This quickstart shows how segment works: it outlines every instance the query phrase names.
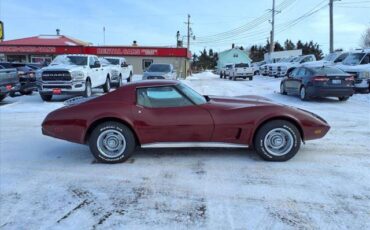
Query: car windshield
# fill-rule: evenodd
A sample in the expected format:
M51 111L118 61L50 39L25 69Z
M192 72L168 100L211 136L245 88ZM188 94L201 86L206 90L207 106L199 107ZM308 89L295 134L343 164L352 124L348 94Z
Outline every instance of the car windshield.
M312 69L316 74L321 75L325 75L330 74L328 75L339 74L346 74L345 72L337 68L327 67L318 67L316 68L312 68Z
M322 59L325 61L334 61L334 60L337 56L338 55L334 53L330 53L332 54L329 54Z
M152 64L148 69L149 72L170 72L170 66L165 64Z
M299 62L301 58L300 57L296 57L292 59L291 58L290 62Z
M344 59L342 63L346 65L359 65L361 61L365 54L366 53L353 53L351 54L350 54Z
M103 58L99 58L99 62L102 63L100 64L104 66L111 65L111 64L108 60Z
M246 63L241 63L239 64L235 64L235 67L238 68L248 67L250 66Z
M61 65L59 64L75 65L83 66L87 65L87 56L67 56L63 55L61 56L57 56L51 63L51 65Z
M207 103L207 101L204 96L201 95L194 90L188 86L182 83L181 83L177 85L178 89L182 92L196 104L199 105Z
M119 65L119 59L109 58L104 59L107 60L110 64L115 65Z

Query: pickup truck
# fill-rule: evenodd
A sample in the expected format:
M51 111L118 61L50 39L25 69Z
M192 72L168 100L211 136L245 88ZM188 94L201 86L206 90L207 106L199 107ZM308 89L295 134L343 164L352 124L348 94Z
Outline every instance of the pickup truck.
M123 57L104 57L107 61L111 63L111 65L115 66L117 71L118 71L118 77L114 78L111 79L112 83L114 83L119 86L123 85L122 84L122 80L127 80L125 81L129 82L132 80L133 72L133 66L128 64L127 63L125 58Z
M237 78L241 78L245 79L248 78L249 80L253 80L254 72L254 68L247 63L240 63L236 64L233 64L230 70L229 75L229 80L234 80L234 82Z
M36 81L40 96L45 101L50 101L54 95L82 95L86 97L90 97L92 93L92 88L103 87L104 92L109 92L111 84L110 76L106 69L101 66L97 56L93 55L74 54L72 55L59 55L51 62L49 66L43 68L36 72Z
M342 63L342 61L350 54L347 52L334 52L325 56L322 60L304 63L300 66L307 67L315 67L332 66L337 65Z
M12 89L14 87L18 84L17 70L14 68L9 69L2 66L0 66L0 101L2 101L8 94Z
M225 78L226 80L227 76L230 76L230 71L232 68L233 64L226 64L225 66L221 68L220 73L220 78Z
M297 67L301 66L304 63L316 61L316 57L314 55L310 54L309 55L305 55L297 57L293 59L288 62L285 62L278 65L277 66L276 68L277 70L276 74L273 74L274 77L284 77L288 75L291 71Z
M352 75L355 79L354 88L356 93L369 93L370 89L370 49L365 49L363 50L358 50L349 54L343 61L341 64L336 66L337 67L342 70Z

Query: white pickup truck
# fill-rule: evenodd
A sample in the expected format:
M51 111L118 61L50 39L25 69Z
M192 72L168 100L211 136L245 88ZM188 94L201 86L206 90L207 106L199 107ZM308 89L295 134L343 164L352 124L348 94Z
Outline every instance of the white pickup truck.
M123 57L104 57L111 65L115 66L117 71L118 71L118 76L111 79L112 83L114 83L121 87L122 83L122 80L127 80L125 81L129 82L132 80L133 70L133 66L128 64L127 63L125 58Z
M329 66L333 66L339 64L343 63L341 62L350 54L347 52L341 52L337 51L339 52L334 52L327 55L321 60L303 63L302 66L307 67L316 67Z
M304 63L316 61L316 57L312 54L308 54L310 55L305 55L297 57L292 60L291 60L288 62L280 63L282 64L277 65L276 70L277 71L275 75L274 73L273 76L278 77L284 77L288 75L292 70L301 65Z
M236 64L233 64L230 70L229 75L229 80L234 80L234 82L237 78L241 78L245 79L248 78L249 80L253 80L254 72L254 68L247 63L240 63Z
M358 50L349 54L343 61L342 63L336 66L337 67L342 70L348 73L353 75L355 79L355 83L354 88L356 92L363 93L369 93L370 89L370 49L366 49L362 50Z
M92 93L92 88L100 87L102 86L105 92L109 92L110 88L110 76L108 71L101 66L97 56L91 55L73 54L75 55L59 55L52 61L50 65L36 72L36 80L39 93L41 97L44 101L50 101L54 95L64 95L68 94L77 95L82 95L88 98Z

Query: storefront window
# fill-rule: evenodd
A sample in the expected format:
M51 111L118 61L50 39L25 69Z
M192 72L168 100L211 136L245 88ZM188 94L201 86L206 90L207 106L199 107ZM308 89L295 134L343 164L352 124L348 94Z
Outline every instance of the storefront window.
M26 55L7 55L7 61L10 62L19 62L23 63L27 62L27 58Z

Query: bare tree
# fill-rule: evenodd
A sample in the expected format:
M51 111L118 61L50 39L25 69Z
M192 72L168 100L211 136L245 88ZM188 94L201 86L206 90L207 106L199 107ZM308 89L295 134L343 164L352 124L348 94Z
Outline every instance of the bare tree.
M370 26L363 34L361 40L361 46L364 48L370 48Z

